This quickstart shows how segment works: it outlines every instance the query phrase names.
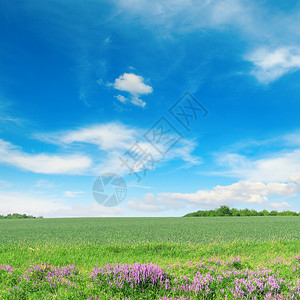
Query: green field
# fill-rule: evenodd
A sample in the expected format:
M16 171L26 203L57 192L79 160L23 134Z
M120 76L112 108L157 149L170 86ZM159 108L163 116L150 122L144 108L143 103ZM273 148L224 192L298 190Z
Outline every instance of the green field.
M0 265L8 264L22 272L28 268L46 263L50 265L60 267L74 264L82 274L88 274L96 265L100 266L110 263L133 264L137 262L142 263L152 263L165 269L170 268L172 275L180 276L184 274L195 276L195 269L190 265L202 262L210 263L211 259L229 260L239 257L243 268L274 267L274 260L278 260L275 270L280 270L283 277L288 275L289 279L295 284L299 274L296 256L300 254L300 217L212 217L210 218L100 218L54 219L0 220ZM61 287L53 290L41 292L30 290L25 298L39 299L39 297L50 298L54 295L62 299L72 294L64 294ZM3 289L3 295L9 298L4 292L11 284L10 279L5 277L7 282ZM295 263L296 273L290 273L290 267ZM157 295L163 296L160 291L150 297L159 299ZM177 264L184 264L181 269L176 268ZM106 290L104 298L111 298ZM83 293L79 298L86 299ZM201 299L202 296L192 296ZM136 296L137 300L142 296ZM132 299L136 298L130 294ZM121 294L117 298L125 295Z
M6 220L0 220L0 244L15 243L42 243L47 242L76 244L89 242L101 245L114 243L123 244L131 244L149 242L205 243L218 242L229 242L237 240L244 240L259 241L284 239L289 240L300 239L300 218L296 217L212 217L210 218L98 218L56 219Z

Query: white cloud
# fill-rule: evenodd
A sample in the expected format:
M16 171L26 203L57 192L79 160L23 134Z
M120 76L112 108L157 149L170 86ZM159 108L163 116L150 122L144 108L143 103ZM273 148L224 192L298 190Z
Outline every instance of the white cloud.
M34 187L39 188L52 188L56 187L55 183L45 179L41 179L39 180L35 183Z
M283 141L288 142L286 143L290 146L300 146L300 132L299 131L289 134L285 135L282 137Z
M246 19L248 22L249 9L243 6L243 2L236 0L220 0L216 1L210 0L199 1L191 0L163 1L155 0L150 2L146 0L133 0L129 1L125 0L118 0L117 2L122 12L132 16L136 19L139 18L139 21L144 25L153 27L155 26L156 33L159 32L165 37L171 32L180 32L193 31L198 29L202 29L206 27L214 27L219 25L232 23L245 24Z
M146 103L146 102L143 101L143 100L136 96L132 96L131 99L131 103L137 106L144 107L145 107Z
M184 34L188 32L204 32L208 29L223 31L227 29L242 37L252 49L256 46L256 50L244 57L246 61L251 61L254 65L254 70L250 73L263 83L269 83L279 78L285 74L293 71L299 68L299 42L300 11L298 6L291 10L278 10L278 6L271 7L265 3L256 1L226 0L215 0L197 1L193 0L183 1L159 1L117 0L120 15L126 13L126 18L130 17L144 26L155 32L156 37L163 39L172 39L173 35Z
M289 203L285 202L279 202L281 203L276 202L272 202L271 201L270 206L276 209L281 209L286 208L291 206Z
M143 77L132 73L124 73L124 74L120 76L115 80L114 84L114 88L118 90L127 92L131 95L130 102L135 105L143 107L147 104L139 98L141 97L139 96L149 94L153 92L153 88L145 83ZM116 96L116 98L120 101L124 103L128 100L128 99L121 95Z
M91 166L91 161L88 157L81 155L64 155L32 154L28 154L23 152L17 147L8 142L4 141L0 139L0 163L9 164L22 169L36 173L51 174L81 174Z
M55 197L46 197L42 198L41 195L30 194L18 192L5 192L1 191L0 204L0 214L5 215L16 212L21 214L25 213L29 215L48 217L96 217L105 217L120 216L124 215L124 209L119 207L109 208L96 204L98 203L84 204L67 204L63 203Z
M0 121L4 121L5 122L7 121L19 124L21 123L21 120L17 118L5 117L0 117Z
M149 186L145 186L134 183L128 183L127 186L128 188L135 187L133 188L147 189L151 189L153 188ZM0 183L1 185L1 180Z
M33 194L29 194L18 192L5 192L1 191L0 204L0 214L5 215L11 213L25 213L30 215L39 216L46 216L48 212L49 212L61 209L66 208L64 205L58 202L53 198L42 198L39 194L39 196Z
M87 205L79 204L72 204L66 207L61 208L56 210L50 211L45 214L46 217L100 217L120 217L124 216L126 212L125 211L124 209L120 207L116 207L110 208L99 205L96 203L92 203Z
M192 155L193 151L197 148L197 143L191 140L185 139L181 139L179 142L179 147L174 148L172 152L170 150L169 159L178 158L179 158L187 163L184 167L189 167L202 164L202 159L196 156Z
M300 48L286 47L280 47L282 48L272 49L261 48L246 56L245 59L253 63L254 67L251 73L253 75L262 83L269 83L279 78L285 74L298 70L300 67Z
M13 183L3 180L0 180L0 188L11 188L13 185Z
M147 131L137 128L133 128L120 123L111 123L95 125L62 132L42 134L36 134L34 137L40 140L53 143L66 148L71 148L78 147L86 153L90 153L94 160L94 164L92 170L92 174L100 174L104 172L115 172L121 175L128 173L129 169L123 164L119 157L124 157L125 153L129 150L138 154L138 152L148 153L152 155L155 166L153 168L157 167L160 161L170 161L178 158L188 166L194 165L202 163L200 159L192 154L197 145L193 140L182 139L169 151L165 157L156 151L151 144L143 139L143 134ZM142 164L135 164L133 171L141 171ZM102 151L91 149L88 144L94 145ZM134 146L138 140L138 148ZM150 164L146 166L149 168Z
M171 199L167 197L163 197L160 193L157 197L152 193L146 193L142 199L134 198L126 203L126 207L134 211L143 212L157 212L171 209L179 209L185 207L185 205L179 201L174 201L174 199Z
M116 79L114 85L115 89L121 90L122 91L126 91L133 95L140 95L152 93L153 90L151 86L145 84L144 82L144 78L141 76L136 75L132 73L125 73Z
M211 190L200 190L195 193L166 193L160 194L160 196L176 200L185 201L190 203L206 205L216 205L226 203L234 203L238 202L243 203L261 203L267 201L267 196L272 195L276 195L284 193L290 195L296 192L296 188L295 183L292 187L286 184L281 184L281 186L276 186L280 183L271 183L271 185L266 185L260 182L240 181L228 186L222 186L218 185Z
M118 95L114 97L120 101L120 102L125 103L128 99L122 95Z
M228 152L222 153L223 152L215 153L216 164L225 169L211 173L214 174L229 176L244 180L267 182L273 182L300 181L300 133L297 131L292 133L265 139L263 140L243 140L230 146L227 146ZM266 149L265 154L256 157L256 153L261 153ZM249 155L241 154L239 153L249 153ZM276 149L271 152L270 149Z
M64 191L63 195L65 196L63 197L73 198L77 197L83 194L85 194L85 192L81 191Z
M162 210L163 210L157 203L155 196L151 193L149 193L145 195L141 201L138 199L136 199L136 198L131 201L129 201L126 203L126 207L135 211L144 212L156 212Z
M135 172L139 172L143 173L144 168L148 170L153 170L161 165L170 161L179 160L185 163L182 167L189 167L201 164L202 160L198 157L193 155L192 153L195 149L197 145L196 143L188 140L182 140L168 152L165 157L156 151L150 143L141 141L138 142L136 147L134 141L130 146L123 149L124 150L119 149L111 150L107 152L105 160L95 166L95 170L94 172L99 174L99 171L104 172L115 172L121 175L127 174ZM142 155L142 157L147 157L147 160L143 161L139 160L141 163L134 163L134 159L130 159L130 155L126 154L129 149L133 154L137 156ZM121 161L128 161L128 166Z
M292 176L291 175L290 180L299 184L300 184L300 176Z
M271 155L267 158L255 159L250 159L243 155L237 154L219 154L218 162L219 164L228 168L228 171L225 171L224 174L249 180L256 180L264 182L277 181L285 181L289 180L291 176L300 176L300 149L296 149L289 152L283 153L276 153Z
M68 144L79 142L91 144L98 145L100 149L105 150L109 150L117 148L123 149L130 146L137 134L137 130L131 128L120 123L113 123L91 126L68 132L61 137L61 142Z
M248 204L258 204L267 202L269 197L276 196L294 196L300 192L300 184L295 182L282 183L272 182L265 184L261 182L239 181L239 182L226 186L221 186L219 185L210 190L200 190L194 193L160 193L156 196L152 193L148 193L141 199L134 199L128 202L126 206L131 209L139 211L159 211L163 210L191 207L201 207L214 208L221 205Z
M122 124L120 123L111 122L111 123L93 125L72 130L48 134L35 134L34 137L38 139L43 141L61 145L68 145L77 143L91 144L96 145L102 150L108 151L114 149L124 149L130 146L135 140L141 132L138 130Z
M214 25L218 25L223 24L235 22L240 22L242 21L241 16L243 16L245 22L245 16L247 16L248 15L246 10L243 6L241 2L237 0L225 0L221 1L217 1L213 7L212 5L211 16L211 20Z

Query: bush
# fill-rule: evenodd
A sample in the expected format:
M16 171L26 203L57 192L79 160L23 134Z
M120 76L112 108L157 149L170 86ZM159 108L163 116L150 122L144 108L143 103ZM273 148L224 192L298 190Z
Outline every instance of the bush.
M229 207L224 205L217 209L213 210L200 210L196 212L190 213L184 216L185 217L209 217L230 216L299 216L300 214L296 212L290 211L277 212L275 209L270 212L266 210L260 211L252 210L246 209L248 208L238 210L234 208L230 209Z

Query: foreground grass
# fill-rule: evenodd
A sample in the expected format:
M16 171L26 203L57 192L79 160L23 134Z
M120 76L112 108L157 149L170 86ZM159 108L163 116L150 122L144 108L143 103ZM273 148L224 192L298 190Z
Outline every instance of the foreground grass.
M74 245L66 244L57 245L53 244L13 245L2 246L0 254L2 264L10 265L14 267L12 272L9 266L0 266L0 295L6 299L163 299L224 299L225 295L229 299L240 299L243 295L253 299L300 299L300 283L299 279L300 271L300 241L289 241L279 240L266 242L244 241L238 241L227 243L198 244L166 243L122 244L98 245L90 243Z
M0 229L0 277L2 298L13 299L50 299L54 296L58 299L87 299L89 294L92 297L98 296L102 299L112 298L121 299L127 297L131 299L164 299L164 296L172 297L200 299L223 299L227 290L228 299L240 297L241 286L236 283L237 278L244 284L252 285L254 279L261 284L261 280L269 280L264 283L265 289L257 295L258 299L275 299L270 281L275 283L274 275L282 284L280 293L275 289L277 299L287 299L294 295L294 299L299 299L296 293L297 288L300 294L300 266L298 256L300 252L300 217L239 217L224 218L201 218L197 219L181 218L117 218L101 219L97 218L77 219L15 220L0 220ZM100 279L91 277L91 273L95 266L104 266L108 264L126 264L125 268L132 268L135 263L143 264L141 268L148 268L147 264L153 263L156 269L163 274L163 280L170 280L171 286L165 287L166 282L154 284L153 288L146 277L146 286L132 288L129 282L122 290L117 286L113 278L108 278L106 272ZM55 274L60 270L67 270L69 265L75 265L76 273L57 279L55 284L48 282L42 270ZM195 291L207 281L211 280L211 287L215 291L210 295ZM257 274L250 278L249 271L256 272L257 268L263 273L267 272L268 276ZM186 283L194 291L188 294L181 288ZM209 279L212 274L224 277L220 282ZM228 278L221 272L234 272ZM9 273L10 268L4 265L14 266L13 273ZM28 271L34 280L27 281ZM73 286L65 286L66 282L74 282ZM238 258L237 264L229 262ZM95 285L95 280L100 280L101 284ZM119 271L120 267L108 266ZM240 292L233 292L236 288ZM281 297L281 292L286 294ZM185 280L182 276L187 276ZM220 259L223 263L219 264Z
M76 265L79 269L84 270L90 269L96 265L103 265L107 263L154 263L163 267L173 263L185 263L188 261L198 261L204 258L219 258L224 260L239 256L242 260L247 262L254 266L258 266L262 263L272 260L277 257L286 258L294 257L300 253L300 241L275 240L266 242L256 241L240 241L204 244L180 243L150 243L128 244L119 244L99 245L91 243L65 244L44 243L22 244L16 244L4 245L0 247L0 264L9 264L15 267L22 268L45 263L57 266L72 264Z

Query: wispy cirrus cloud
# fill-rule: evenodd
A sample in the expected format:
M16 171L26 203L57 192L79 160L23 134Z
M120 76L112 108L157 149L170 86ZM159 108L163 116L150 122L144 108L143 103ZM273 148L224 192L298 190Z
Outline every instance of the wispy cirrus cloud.
M100 150L123 149L130 146L138 136L139 130L123 124L119 122L111 122L109 123L92 125L71 130L64 131L47 134L40 133L33 136L40 140L60 145L69 145L78 143L91 144L98 146Z
M64 194L64 197L72 198L79 197L81 195L85 194L85 192L83 191L64 191L63 196Z
M43 133L35 134L34 137L42 141L55 144L66 149L74 149L78 148L91 156L94 162L91 173L99 174L99 171L104 172L116 172L120 174L125 174L129 172L120 159L128 150L139 155L142 152L151 154L156 167L161 163L179 159L184 162L186 166L197 165L202 163L201 159L193 155L193 151L197 148L197 142L186 139L181 139L168 153L164 158L160 153L156 151L150 143L143 139L143 134L147 131L140 128L135 128L121 123L112 122L110 123L93 125L65 131L50 133ZM133 168L130 172L140 170L140 166L136 165L137 170ZM138 147L135 146L138 140Z
M21 122L21 120L17 118L13 118L8 116L4 117L0 117L0 121L5 122L12 122L18 124L22 123Z
M247 41L246 55L241 54L241 58L252 63L253 67L249 74L253 76L261 83L266 84L277 80L285 74L293 72L299 68L299 49L300 45L299 41L300 10L296 3L292 4L293 9L283 9L276 5L268 5L262 2L234 0L219 0L195 1L154 1L131 1L119 0L115 2L120 9L118 12L139 21L144 27L155 31L158 38L164 39L168 38L172 39L174 35L198 32L204 32L208 30L213 30L221 32L233 32ZM247 70L238 70L244 74Z
M54 182L44 179L39 179L34 185L33 187L36 188L51 189L57 186L56 185Z
M221 155L217 161L221 165L227 169L222 174L240 178L250 180L259 180L264 182L273 181L284 181L288 180L292 176L300 176L300 149L296 149L291 151L274 153L266 158L248 158L247 156L235 153L225 154Z
M261 140L244 140L227 147L228 151L215 153L214 154L217 169L222 169L214 173L220 175L238 178L242 180L259 181L263 182L280 181L284 182L296 178L300 176L300 135L299 131L294 131L294 132Z
M77 154L70 155L48 154L40 153L42 154L31 154L23 152L20 148L10 143L0 139L0 163L8 164L24 170L29 171L36 173L49 174L81 174L88 169L91 165L91 159L86 156Z
M144 1L132 0L134 1L118 0L115 4L120 8L119 13L124 13L135 18L138 18L141 24L145 26L154 27L165 37L176 32L178 33L189 32L209 27L215 27L232 23L245 24L248 19L251 12L248 6L244 5L244 2L237 0L220 0L216 1L212 0L196 1L192 0L188 1L160 1L156 0L151 2L143 0Z

